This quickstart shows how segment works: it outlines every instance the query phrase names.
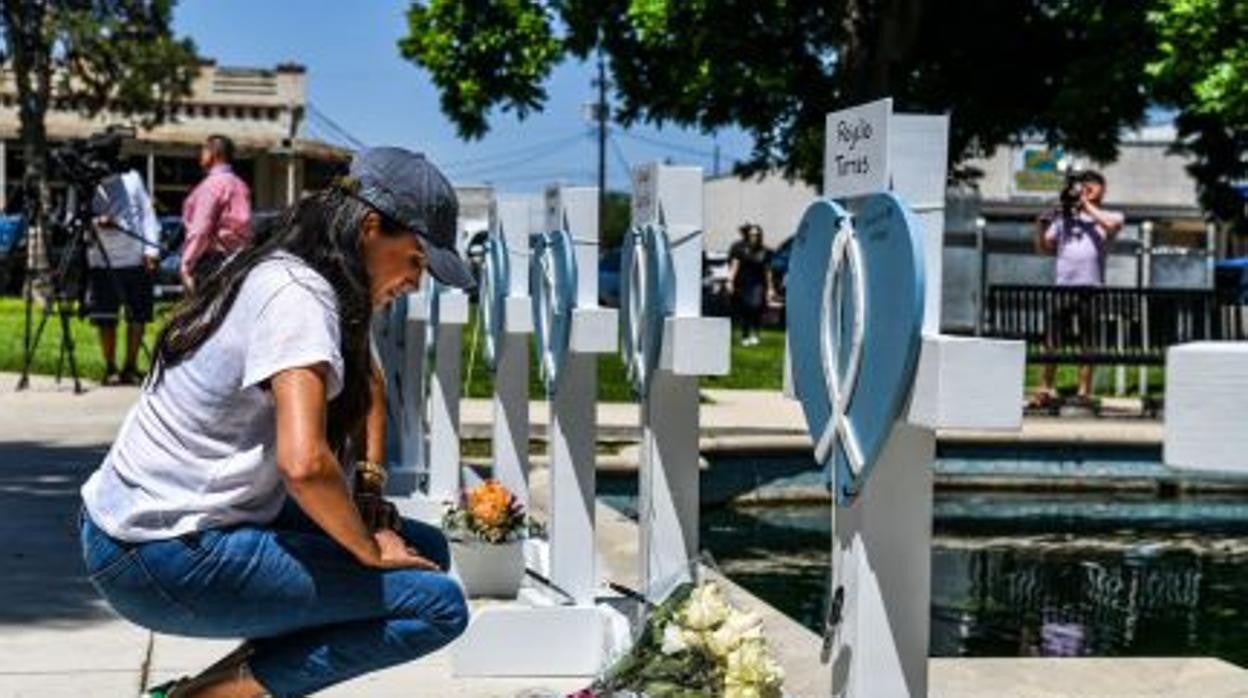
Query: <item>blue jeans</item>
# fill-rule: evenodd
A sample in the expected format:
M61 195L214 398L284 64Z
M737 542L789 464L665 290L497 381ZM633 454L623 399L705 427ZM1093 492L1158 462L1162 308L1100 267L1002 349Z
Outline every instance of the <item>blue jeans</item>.
M416 659L446 645L463 632L469 617L461 587L445 573L417 570L378 570L363 566L292 504L271 525L213 529L169 540L132 544L112 539L83 513L81 531L83 554L91 582L119 614L136 624L159 632L184 636L249 639L255 650L248 662L252 675L276 698L305 695L363 674ZM438 528L404 519L402 535L411 546L446 571L450 564L448 544Z

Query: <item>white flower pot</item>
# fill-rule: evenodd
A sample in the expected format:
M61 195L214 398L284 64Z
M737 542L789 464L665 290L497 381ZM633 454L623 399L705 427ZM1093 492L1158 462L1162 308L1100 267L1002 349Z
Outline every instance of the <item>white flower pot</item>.
M455 568L470 598L516 598L525 574L524 540L515 540L506 543L492 544L480 541L451 541L450 546Z

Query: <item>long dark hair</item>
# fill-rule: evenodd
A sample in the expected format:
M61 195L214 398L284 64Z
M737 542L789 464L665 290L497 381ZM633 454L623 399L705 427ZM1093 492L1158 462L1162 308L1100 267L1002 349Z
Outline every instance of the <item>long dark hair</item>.
M158 385L164 372L192 356L220 327L252 269L276 252L283 251L301 259L330 283L336 294L340 333L340 349L344 364L343 389L329 404L327 434L333 451L341 453L348 436L353 435L362 424L370 405L370 364L369 335L371 312L368 275L360 253L359 238L363 219L375 209L337 187L309 195L283 212L277 221L264 226L241 251L232 257L218 272L200 282L192 293L177 307L155 342L151 386ZM382 214L382 232L395 235L402 229Z

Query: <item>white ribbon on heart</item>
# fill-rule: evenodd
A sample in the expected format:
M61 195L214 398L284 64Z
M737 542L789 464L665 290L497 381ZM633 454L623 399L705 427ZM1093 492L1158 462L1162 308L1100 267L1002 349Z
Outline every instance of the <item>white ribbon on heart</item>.
M831 414L815 447L815 458L821 464L828 464L838 442L846 455L851 472L856 476L864 470L864 458L852 423L847 416L861 368L867 310L866 283L866 270L858 240L850 219L844 218L833 241L832 253L823 288L820 336L821 340L821 353ZM853 320L848 363L842 379L839 363L842 341L844 276L848 273L852 275Z

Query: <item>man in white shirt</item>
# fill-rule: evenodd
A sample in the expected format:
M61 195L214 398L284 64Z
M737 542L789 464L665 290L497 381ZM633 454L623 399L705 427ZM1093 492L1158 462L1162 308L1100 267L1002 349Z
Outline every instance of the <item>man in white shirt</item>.
M98 184L92 203L94 237L87 241L88 278L85 313L98 328L105 367L102 385L137 384L143 379L136 362L147 322L153 319L153 279L160 257L160 227L150 198L138 173L117 160L114 174ZM116 329L123 304L127 314L127 342L124 367L118 372L116 360Z

